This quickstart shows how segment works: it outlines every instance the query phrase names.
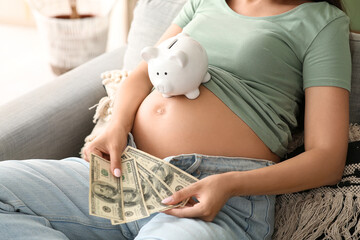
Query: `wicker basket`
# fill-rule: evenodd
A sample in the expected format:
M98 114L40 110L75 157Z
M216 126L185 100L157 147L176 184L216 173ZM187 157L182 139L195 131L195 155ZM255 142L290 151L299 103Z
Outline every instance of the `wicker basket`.
M80 15L90 15L91 17L76 19L69 19L57 18L60 16L70 15L71 11L68 1L64 0L28 0L30 6L35 17L36 23L41 37L44 43L47 53L49 62L55 74L61 74L76 67L85 62L105 52L107 44L110 14L116 0L77 0L77 8Z

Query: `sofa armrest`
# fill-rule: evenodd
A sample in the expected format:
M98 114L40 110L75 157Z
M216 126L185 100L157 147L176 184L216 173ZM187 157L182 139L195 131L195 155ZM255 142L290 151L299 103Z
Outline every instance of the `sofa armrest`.
M106 93L102 85L100 76L102 72L115 69L121 69L123 62L123 56L125 51L125 47L113 51L102 55L84 64L46 84L0 107L0 160L41 158L54 159L59 159L71 156L79 156L79 152L84 142L84 138L90 133L93 127L92 118L94 111L89 111L89 107L95 105Z

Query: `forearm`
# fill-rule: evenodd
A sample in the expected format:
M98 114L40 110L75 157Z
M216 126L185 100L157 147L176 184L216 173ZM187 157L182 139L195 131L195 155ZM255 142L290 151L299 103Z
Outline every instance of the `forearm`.
M129 77L122 81L118 90L116 94L112 118L108 128L113 129L120 129L127 133L130 132L133 125L133 123L137 110L142 102L150 92L152 88L152 85L148 77L147 68L146 62L141 62L137 68L129 76Z
M232 175L237 181L232 181L233 185L229 190L236 195L250 195L279 194L295 192L327 185L332 185L339 181L342 175L346 160L348 140L349 108L349 96L347 90L335 87L314 87L305 89L306 100L305 101L305 119L304 130L305 152L295 157L272 166L245 172L230 172L228 177Z
M229 190L233 196L243 195L273 195L296 192L321 186L335 184L341 177L344 167L345 161L345 157L343 153L336 154L332 154L332 152L327 153L323 150L314 149L314 150L307 151L293 158L277 164L267 167L249 171L239 172L230 172L224 174L224 178L232 179L230 182Z

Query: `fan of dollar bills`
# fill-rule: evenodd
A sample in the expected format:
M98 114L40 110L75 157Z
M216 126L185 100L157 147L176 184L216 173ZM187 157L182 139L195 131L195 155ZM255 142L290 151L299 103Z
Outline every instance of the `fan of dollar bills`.
M143 218L148 217L150 214L172 208L184 206L187 202L187 200L175 205L165 205L160 202L170 196L175 192L197 181L196 178L167 162L146 153L135 148L128 146L122 155L122 175L119 179L112 175L110 169L110 162L92 153L90 163L89 214L96 216L110 219L112 224L120 224L137 220Z

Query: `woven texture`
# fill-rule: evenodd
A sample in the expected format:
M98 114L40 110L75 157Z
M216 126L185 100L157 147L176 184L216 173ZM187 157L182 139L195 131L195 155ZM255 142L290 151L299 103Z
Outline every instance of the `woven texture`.
M57 74L61 74L82 64L105 52L107 44L110 12L115 2L114 0L78 0L77 4L78 10L80 14L89 14L94 16L92 17L80 19L59 19L54 16L65 16L70 14L70 9L68 1L58 0L29 0L30 5L34 15L38 29L47 53L48 60Z
M308 239L360 239L360 222L358 222L360 211L360 165L359 161L360 151L360 141L349 143L348 157L342 180L336 185L318 188L312 190L299 193L281 195L277 197L276 212L275 231L273 237L274 240L295 239L303 240Z
M101 73L102 83L106 91L107 95L100 99L98 103L89 109L97 108L93 117L93 122L96 124L92 131L85 139L85 145L81 148L80 153L81 157L84 158L84 154L83 151L86 146L100 134L107 127L112 115L112 110L114 105L114 101L117 89L118 89L120 82L128 77L129 72L125 70L112 70Z

